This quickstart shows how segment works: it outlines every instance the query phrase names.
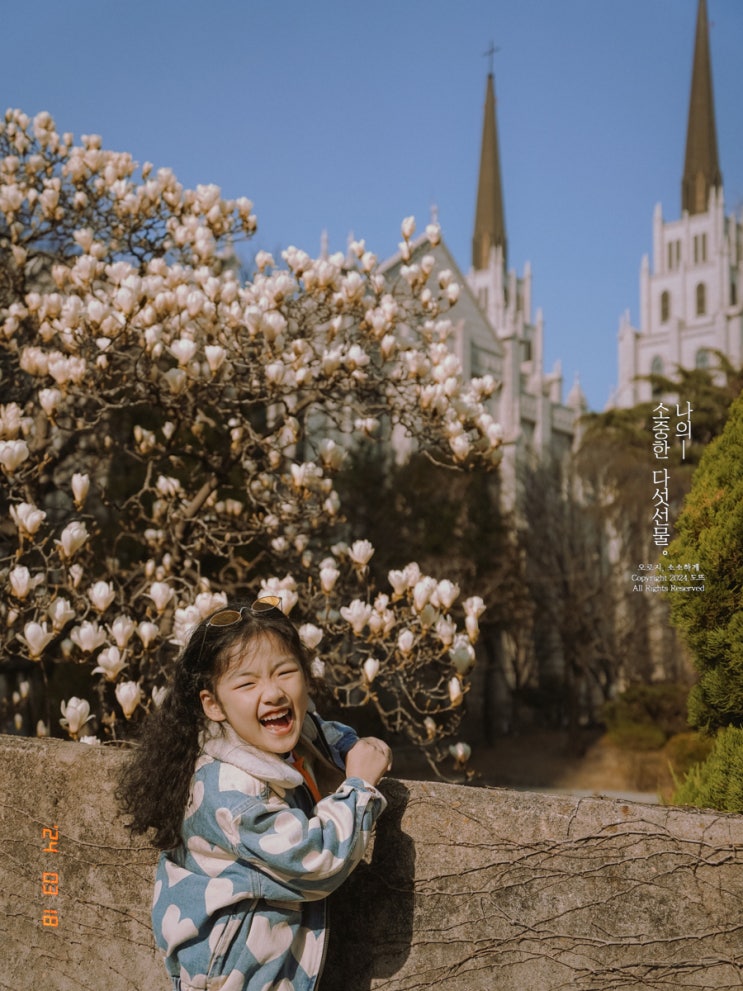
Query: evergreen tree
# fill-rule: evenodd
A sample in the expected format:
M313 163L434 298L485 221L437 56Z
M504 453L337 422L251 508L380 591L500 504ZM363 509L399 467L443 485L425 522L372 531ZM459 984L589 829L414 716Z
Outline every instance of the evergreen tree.
M743 612L740 599L743 582L743 397L739 397L731 407L727 424L722 434L708 446L701 460L677 524L677 536L669 549L668 560L675 570L668 577L678 576L678 566L699 564L699 574L705 577L677 584L704 584L704 592L670 592L671 619L690 647L699 678L690 696L689 714L692 725L711 731L727 725L743 726Z
M674 802L677 804L719 809L725 812L743 813L743 729L732 726L728 726L720 731L715 741L714 748L707 760L691 769L674 795Z

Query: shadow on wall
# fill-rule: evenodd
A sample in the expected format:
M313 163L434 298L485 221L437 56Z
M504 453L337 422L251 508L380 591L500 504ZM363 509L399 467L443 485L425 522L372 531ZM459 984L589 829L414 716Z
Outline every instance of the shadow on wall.
M402 820L410 798L410 791L401 781L385 780L382 786L389 805L378 821L370 862L361 863L342 887L331 896L329 904L330 934L325 968L322 980L322 991L349 991L349 975L353 975L353 991L369 991L385 978L392 978L403 970L412 945L415 880L415 842L402 828Z
M331 932L322 991L407 991L430 988L450 991L612 991L732 991L741 989L743 874L743 816L588 797L553 795L390 779L380 783L390 805L379 821L372 852L330 901ZM144 841L131 839L116 811L112 790L124 755L109 748L0 736L0 886L4 911L0 913L0 991L82 991L168 991L161 955L155 950L149 918L156 851Z

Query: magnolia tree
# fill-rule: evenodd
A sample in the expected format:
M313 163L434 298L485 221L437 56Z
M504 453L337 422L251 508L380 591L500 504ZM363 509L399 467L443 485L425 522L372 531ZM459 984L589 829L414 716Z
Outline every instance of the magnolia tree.
M0 547L1 660L23 662L45 680L58 662L82 665L90 672L89 691L62 701L62 712L47 716L77 740L125 740L148 708L158 704L174 656L195 624L227 600L277 592L315 657L314 667L341 704L375 706L388 730L403 732L437 762L451 747L459 721L483 603L476 595L463 602L456 585L402 560L385 588L374 588L367 565L375 549L367 539L346 531L334 481L351 441L379 443L401 430L435 460L455 467L492 467L500 457L501 433L484 404L495 385L489 378L463 383L460 366L446 343L452 326L445 316L459 292L448 272L435 273L431 254L412 262L413 219L402 223L401 267L394 283L382 275L373 254L357 241L347 254L316 258L290 247L278 262L261 251L253 281L242 285L230 260L233 243L254 233L256 221L249 199L224 200L216 186L182 189L172 172L103 149L99 137L59 135L50 116L9 111L0 127L0 458L4 522ZM434 225L425 231L432 246L441 236ZM28 686L21 682L13 699L22 701Z

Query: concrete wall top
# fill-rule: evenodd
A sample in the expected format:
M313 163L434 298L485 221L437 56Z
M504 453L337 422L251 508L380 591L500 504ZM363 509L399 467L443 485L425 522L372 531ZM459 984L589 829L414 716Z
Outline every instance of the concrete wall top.
M609 800L460 787L441 783L384 781L389 808L380 820L371 854L331 902L331 940L321 991L412 991L437 986L446 991L601 991L741 989L743 978L743 817ZM125 755L117 750L58 741L0 737L0 888L2 897L0 990L12 991L167 991L168 981L152 940L148 916L156 851L145 841L131 838L119 819L112 797L116 772Z

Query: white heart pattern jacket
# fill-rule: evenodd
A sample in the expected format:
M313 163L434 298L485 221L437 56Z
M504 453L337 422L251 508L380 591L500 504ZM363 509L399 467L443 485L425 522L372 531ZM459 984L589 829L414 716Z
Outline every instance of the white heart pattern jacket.
M324 962L326 934L325 898L345 880L365 854L374 822L387 804L378 790L359 778L344 778L344 756L358 739L351 728L307 714L298 751L312 767L324 798L315 805L300 773L289 761L246 744L226 723L211 724L195 769L179 847L159 855L152 914L156 942L165 956L166 968L178 991L314 991Z

